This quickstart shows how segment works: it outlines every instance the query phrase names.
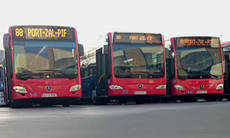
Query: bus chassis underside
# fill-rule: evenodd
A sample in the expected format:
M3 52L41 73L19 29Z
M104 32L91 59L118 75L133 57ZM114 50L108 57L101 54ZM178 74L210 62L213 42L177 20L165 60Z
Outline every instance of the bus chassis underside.
M57 97L53 98L42 98L26 99L21 99L13 100L13 101L8 103L8 106L15 108L26 107L39 106L43 106L60 105L67 106L72 105L78 103L79 103L80 99L80 98L64 97Z

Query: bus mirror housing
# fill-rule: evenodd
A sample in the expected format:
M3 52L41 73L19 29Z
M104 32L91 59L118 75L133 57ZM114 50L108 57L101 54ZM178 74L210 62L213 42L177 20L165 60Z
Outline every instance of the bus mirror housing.
M8 49L10 46L10 35L9 34L5 34L4 33L3 42L4 49Z
M82 44L78 44L79 57L80 56L84 56L84 48Z

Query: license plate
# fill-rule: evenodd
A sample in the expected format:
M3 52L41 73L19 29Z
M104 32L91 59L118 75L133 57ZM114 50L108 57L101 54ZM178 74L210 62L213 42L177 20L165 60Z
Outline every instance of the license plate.
M200 94L207 94L207 90L199 90L195 93Z
M137 95L146 95L146 91L135 91L134 94Z
M57 97L57 94L55 93L44 93L43 92L42 97Z

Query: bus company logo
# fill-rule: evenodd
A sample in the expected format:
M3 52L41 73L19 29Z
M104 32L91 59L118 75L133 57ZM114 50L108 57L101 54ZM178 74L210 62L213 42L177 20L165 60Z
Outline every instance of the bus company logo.
M138 88L142 89L141 88L143 87L142 84L138 84Z
M51 86L47 86L46 89L47 91L51 91L52 90Z
M202 83L200 86L200 89L203 89L204 87Z

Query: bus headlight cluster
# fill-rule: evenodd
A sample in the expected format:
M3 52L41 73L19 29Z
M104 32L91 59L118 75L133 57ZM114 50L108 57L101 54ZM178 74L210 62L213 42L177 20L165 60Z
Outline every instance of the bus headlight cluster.
M27 93L27 91L24 87L20 86L14 86L13 88L15 92L20 93Z
M80 91L79 90L81 89L81 85L77 84L78 85L74 85L70 88L70 92Z
M174 87L177 91L178 90L184 91L186 89L181 85L178 84L174 85Z
M111 85L108 87L112 90L117 89L122 89L124 88L119 85Z
M223 84L218 84L220 85L217 85L216 89L219 90L223 89Z
M166 89L166 85L159 85L155 88L158 89Z

